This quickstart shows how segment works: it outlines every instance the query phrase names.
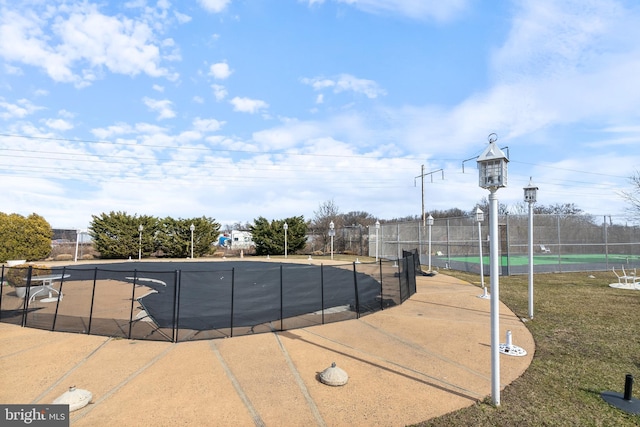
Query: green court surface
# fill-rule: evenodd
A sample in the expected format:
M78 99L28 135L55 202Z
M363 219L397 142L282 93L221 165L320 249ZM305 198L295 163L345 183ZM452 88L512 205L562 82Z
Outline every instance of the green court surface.
M543 255L534 255L533 260L534 265L571 264L601 264L624 265L631 263L640 263L640 255L631 255L611 254L607 255L601 254L545 254ZM507 261L507 255L502 255L501 260L501 265L523 266L528 264L529 260L528 255L511 255ZM480 256L460 256L450 257L442 256L438 258L454 261L476 264L480 263ZM485 265L490 263L489 256L483 256L483 261Z

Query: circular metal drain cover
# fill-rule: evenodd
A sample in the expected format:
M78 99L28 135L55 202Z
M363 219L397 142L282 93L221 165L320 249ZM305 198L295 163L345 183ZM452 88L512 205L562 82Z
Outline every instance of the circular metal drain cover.
M70 412L81 409L87 405L91 401L92 397L92 393L86 390L80 389L76 389L76 386L71 386L68 391L64 393L52 402L55 404L68 404Z
M322 383L332 386L342 386L348 382L348 376L346 372L340 368L336 366L334 361L331 366L323 371L319 374L319 378Z

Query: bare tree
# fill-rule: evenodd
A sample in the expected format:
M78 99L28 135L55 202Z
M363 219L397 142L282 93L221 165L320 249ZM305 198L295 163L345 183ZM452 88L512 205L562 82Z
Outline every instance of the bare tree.
M629 178L629 182L630 182L632 186L632 190L628 191L622 191L621 194L622 196L630 205L626 210L629 215L631 220L640 220L640 171L636 171L634 175Z
M321 203L317 211L314 211L314 217L311 223L311 230L315 236L320 239L322 245L322 249L325 253L329 240L330 242L329 231L330 224L333 220L335 229L336 228L342 227L342 218L338 208L333 199Z

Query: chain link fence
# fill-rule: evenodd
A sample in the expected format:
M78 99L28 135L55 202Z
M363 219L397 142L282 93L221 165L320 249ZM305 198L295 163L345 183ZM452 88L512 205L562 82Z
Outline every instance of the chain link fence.
M540 215L533 215L533 234L534 272L602 271L615 269L634 269L640 267L640 227L626 224L623 219L609 216L575 215ZM479 273L481 263L487 275L489 270L490 241L488 215L479 227L474 217L443 218L435 219L431 228L421 221L383 224L377 229L369 229L369 256L385 259L397 259L404 249L418 247L421 265L431 265L435 269L451 269ZM501 275L527 274L528 270L528 237L529 215L500 215L498 220ZM479 257L481 244L483 257L482 264Z

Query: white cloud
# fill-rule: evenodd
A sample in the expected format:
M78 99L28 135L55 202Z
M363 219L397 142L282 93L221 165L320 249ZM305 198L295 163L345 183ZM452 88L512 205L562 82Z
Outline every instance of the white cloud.
M195 130L203 132L214 132L219 130L225 123L214 119L201 119L199 117L193 120L193 126Z
M374 80L360 79L348 74L342 74L333 79L320 77L312 78L305 78L301 79L302 83L309 85L316 91L332 88L334 93L350 91L357 93L363 94L371 99L386 95L386 91L380 87Z
M229 101L234 107L234 111L250 113L252 114L268 108L269 106L267 103L261 100L256 100L244 97L235 97Z
M326 135L326 130L321 129L321 125L313 122L306 122L290 121L280 126L256 132L252 135L252 140L259 144L262 149L269 150L278 150L293 147L305 143L309 140Z
M209 12L218 13L224 10L231 1L232 0L198 0L198 2L202 8Z
M176 11L174 11L174 14L179 23L182 24L190 22L193 19L189 16Z
M172 108L172 102L169 100L157 100L146 97L142 99L144 103L150 110L157 112L158 114L157 120L161 120L165 119L174 118L176 115Z
M6 74L11 75L23 75L23 72L21 68L7 64L5 64L7 63L3 64L4 68Z
M513 24L504 45L496 51L492 59L493 71L504 81L511 81L525 78L546 79L593 66L603 58L598 51L611 51L611 45L617 50L626 45L633 47L631 34L638 34L638 30L633 30L634 24L625 24L620 6L612 1L576 1L558 2L546 0L531 2L519 2ZM611 37L613 25L624 27L628 25L629 35L627 39L607 39L602 37Z
M446 1L434 0L333 0L339 3L344 3L369 13L380 14L393 14L407 16L413 19L425 20L428 19L445 22L454 19L468 8L470 0L450 0ZM322 4L326 0L305 0L311 7L315 4Z
M131 126L122 122L121 124L109 126L105 128L96 128L91 130L91 132L96 138L104 140L115 136L131 133L133 130Z
M157 84L153 84L155 85L152 85L152 89L158 92L164 92L165 87Z
M61 119L45 119L44 122L46 126L52 129L60 131L64 131L68 130L73 129L74 125L69 122L65 120Z
M179 143L186 144L188 145L190 142L197 141L201 139L202 139L202 134L199 132L195 130L188 130L180 133L176 138L176 139Z
M37 111L43 108L39 107L33 104L27 99L21 99L14 103L10 103L4 100L4 98L0 97L0 118L5 120L16 119L21 119L27 116L32 114Z
M216 80L217 79L223 80L228 78L233 72L229 67L226 62L220 62L210 66L209 75L213 76Z
M225 87L221 85L215 84L211 85L211 87L213 90L215 99L218 101L223 101L221 100L225 99L228 94L228 93Z
M80 87L87 86L98 77L103 68L115 73L133 76L142 73L155 77L176 78L166 69L161 67L160 47L156 44L153 29L145 21L124 17L107 16L101 13L95 4L81 3L70 6L62 5L57 9L50 7L45 10L31 9L17 10L1 9L0 14L0 56L10 62L16 62L43 68L53 81L72 83Z
M58 111L58 115L64 118L71 119L75 117L77 115L73 113L64 109L62 109Z
M163 40L161 44L162 48L167 52L162 55L162 58L168 61L178 61L182 60L181 51L172 38L168 38Z

